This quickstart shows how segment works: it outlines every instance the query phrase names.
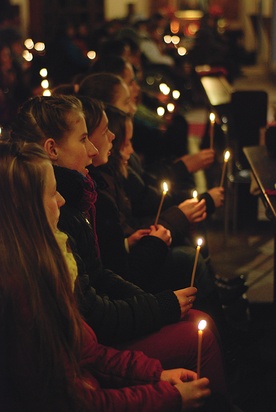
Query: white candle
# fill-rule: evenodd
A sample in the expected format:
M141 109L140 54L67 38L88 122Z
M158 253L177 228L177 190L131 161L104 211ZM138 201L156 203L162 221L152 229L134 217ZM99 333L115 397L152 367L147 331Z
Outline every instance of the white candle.
M226 170L226 169L228 162L228 161L230 157L230 152L227 150L226 149L224 156L224 162L222 172L220 184L220 186L223 186Z
M192 272L191 281L191 285L189 286L193 287L194 283L195 276L197 264L199 256L200 249L203 241L202 240L200 237L197 242L197 244L195 258L194 264Z
M203 331L205 328L207 324L206 320L201 320L198 325L198 345L197 364L197 379L201 378L200 377L201 358L202 345Z
M166 193L168 192L168 186L166 182L163 182L163 190L161 199L158 210L154 224L156 226L158 223L159 218L162 207Z
M197 195L198 196L197 190L194 190L192 194L193 198L197 201L198 201Z
M214 113L210 113L209 117L210 121L210 149L213 149L214 145L214 131L215 119L215 115Z

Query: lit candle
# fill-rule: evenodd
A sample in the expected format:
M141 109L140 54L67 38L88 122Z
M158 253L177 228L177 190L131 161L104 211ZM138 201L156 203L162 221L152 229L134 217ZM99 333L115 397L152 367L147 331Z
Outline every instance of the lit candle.
M222 172L220 184L220 186L223 186L226 170L226 169L228 162L228 161L230 157L230 152L227 150L226 149L224 156L224 162Z
M198 194L196 190L194 190L192 194L192 197L197 201L198 201L198 197L197 199Z
M195 276L197 264L199 256L200 249L203 241L202 240L200 237L197 242L197 244L195 258L194 264L192 272L191 281L191 287L193 287L194 283Z
M215 115L214 113L210 113L209 117L210 121L210 149L213 149L214 143L214 131L215 119Z
M154 224L156 226L158 223L159 218L162 207L166 193L168 192L168 186L166 182L163 182L163 190L161 199L158 210Z
M205 328L207 324L206 320L201 320L198 325L198 347L197 364L197 379L201 378L200 377L201 356L202 343L203 331Z

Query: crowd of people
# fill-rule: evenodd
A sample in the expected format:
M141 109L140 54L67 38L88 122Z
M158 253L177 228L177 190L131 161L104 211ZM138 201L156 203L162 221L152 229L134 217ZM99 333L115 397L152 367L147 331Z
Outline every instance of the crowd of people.
M240 411L234 404L229 385L228 369L236 349L236 330L228 323L224 313L225 298L219 289L206 238L206 221L224 202L224 187L215 185L193 197L191 192L195 189L194 172L211 167L215 160L215 149L206 147L195 154L189 154L187 122L180 106L162 122L153 116L142 86L144 73L151 65L179 84L184 77L178 61L168 54L161 62L156 55L165 56L155 35L168 23L162 16L154 16L148 21L136 22L127 27L121 27L109 37L107 31L99 31L93 39L98 58L92 63L83 58L78 66L70 65L70 71L56 78L49 97L22 87L13 90L25 90L9 104L10 89L7 83L15 78L11 50L7 43L0 50L1 62L1 86L0 105L10 113L1 112L1 122L7 131L0 141L0 246L0 403L6 412L33 411L190 411ZM157 222L155 218L161 197L160 183L164 180L171 182ZM208 322L199 351L198 322L203 319ZM195 240L204 235L205 243L197 255ZM83 39L73 43L75 48L86 50ZM237 288L235 299L245 291ZM195 268L195 279L191 285L191 274Z

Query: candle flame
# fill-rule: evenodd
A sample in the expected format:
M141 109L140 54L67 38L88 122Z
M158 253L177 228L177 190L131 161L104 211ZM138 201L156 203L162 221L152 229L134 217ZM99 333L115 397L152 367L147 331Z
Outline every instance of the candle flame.
M229 160L230 156L230 151L227 150L224 155L224 161L227 162Z
M197 199L198 194L196 190L194 190L192 195L194 199Z
M201 246L203 242L202 238L199 238L197 241L197 245L200 246Z
M204 330L207 324L206 320L202 319L204 320L201 320L198 324L198 329L200 330Z
M210 113L209 118L212 123L216 122L215 121L215 114L214 113Z
M164 180L163 185L163 192L165 195L168 191L168 185Z

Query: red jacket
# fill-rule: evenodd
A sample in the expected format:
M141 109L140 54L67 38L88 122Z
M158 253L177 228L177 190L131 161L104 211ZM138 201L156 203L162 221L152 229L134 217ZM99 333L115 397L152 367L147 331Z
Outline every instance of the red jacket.
M158 381L163 368L158 360L148 358L142 352L134 351L121 351L99 344L95 334L89 326L83 322L83 338L80 355L80 367L83 380L74 377L74 382L79 393L78 397L86 400L87 408L82 406L78 410L82 412L152 412L181 411L181 397L178 391L170 383ZM65 399L63 394L59 397L59 387L56 393L46 392L42 399L41 390L41 369L37 368L38 361L33 360L39 356L39 351L32 330L31 323L28 319L28 313L24 313L27 326L22 328L22 337L15 343L5 341L5 330L12 323L7 318L7 324L0 324L0 355L0 410L4 412L20 412L24 410L31 412L66 412L74 410L71 406L71 398ZM73 373L71 363L67 361L66 371L68 376ZM13 356L7 355L7 344ZM11 360L8 368L6 364L7 358ZM8 376L12 376L12 384Z
M91 401L93 411L116 412L131 411L129 412L181 411L181 398L179 392L170 383L159 381L162 370L162 366L158 360L148 358L142 352L134 351L119 351L115 349L98 344L97 339L93 331L84 323L85 337L81 355L81 366L83 372L95 390L87 391L86 395Z

